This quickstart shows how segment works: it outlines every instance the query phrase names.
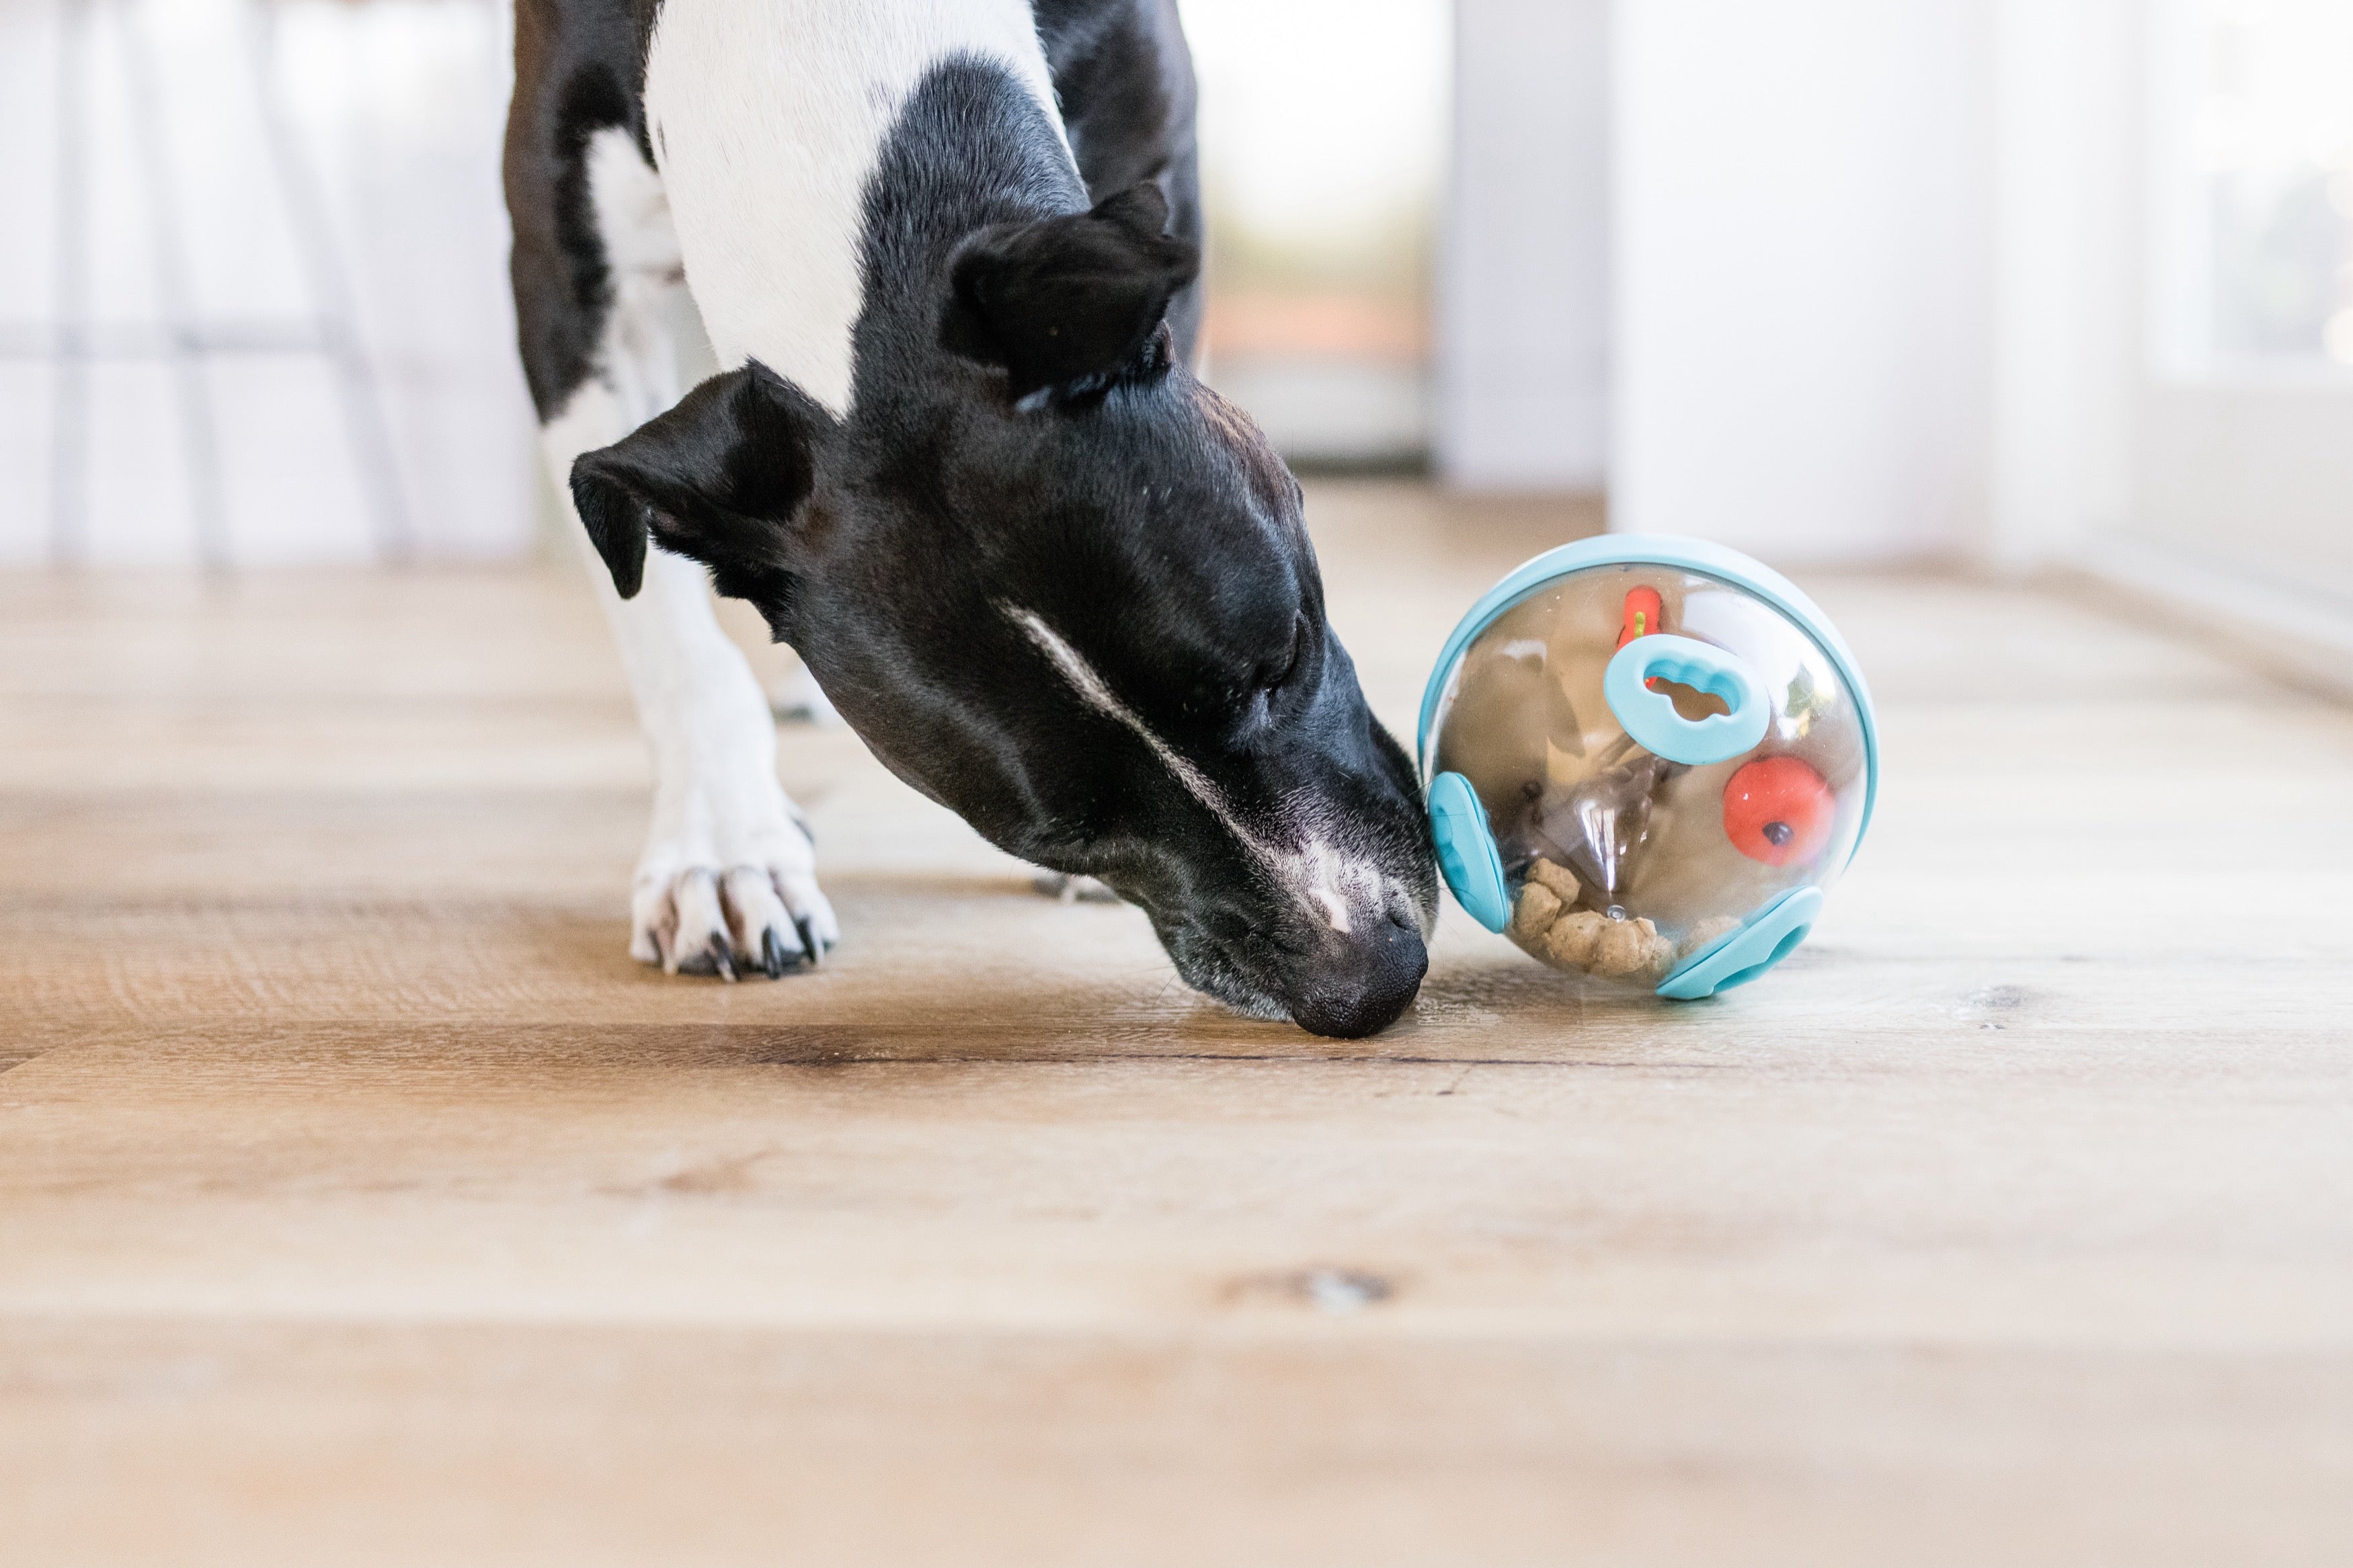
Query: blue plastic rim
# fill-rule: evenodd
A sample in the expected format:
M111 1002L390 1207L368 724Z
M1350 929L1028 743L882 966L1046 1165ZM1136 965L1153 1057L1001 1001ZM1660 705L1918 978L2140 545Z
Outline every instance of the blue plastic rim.
M1859 852L1874 812L1879 779L1879 743L1870 691L1850 648L1822 611L1790 581L1742 552L1703 540L1670 535L1611 534L1577 542L1540 554L1508 574L1476 603L1448 638L1425 690L1418 727L1416 760L1426 778L1434 761L1430 752L1431 730L1440 703L1469 645L1504 612L1562 577L1599 567L1654 565L1683 570L1746 592L1783 613L1807 633L1833 665L1854 700L1865 749L1865 790L1862 816L1848 865Z

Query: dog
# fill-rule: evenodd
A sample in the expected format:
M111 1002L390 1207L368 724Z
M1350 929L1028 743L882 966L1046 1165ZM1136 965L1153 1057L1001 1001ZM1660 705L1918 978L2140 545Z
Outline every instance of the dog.
M657 768L652 826L634 878L631 953L676 973L777 975L817 962L840 935L799 816L777 784L774 721L748 666L714 621L708 588L751 602L888 768L1017 858L1105 885L1143 910L1183 979L1242 1013L1347 1038L1385 1028L1411 1003L1425 973L1437 884L1412 763L1371 714L1327 616L1298 484L1250 421L1194 377L1201 230L1191 66L1173 0L517 0L516 81L503 157L520 345L550 468L578 515ZM675 323L697 315L724 372L681 394Z

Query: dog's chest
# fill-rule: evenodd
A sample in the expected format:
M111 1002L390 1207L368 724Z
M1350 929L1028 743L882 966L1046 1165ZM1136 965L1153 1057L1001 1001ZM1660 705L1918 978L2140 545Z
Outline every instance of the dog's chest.
M1029 0L667 0L649 43L644 107L691 287L722 363L758 358L839 413L847 410L851 384L851 331L860 311L863 191L900 107L933 65L961 53L1001 62L1059 124L1051 82Z

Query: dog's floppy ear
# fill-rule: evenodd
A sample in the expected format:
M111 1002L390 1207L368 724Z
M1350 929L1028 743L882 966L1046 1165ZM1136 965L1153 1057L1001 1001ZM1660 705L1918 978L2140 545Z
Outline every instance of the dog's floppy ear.
M791 518L814 488L816 449L835 426L831 415L798 388L755 361L700 384L673 407L615 445L580 456L570 472L570 488L582 521L625 600L640 590L649 533L664 547L709 565L720 593L759 602L778 596L786 574Z
M1199 253L1194 243L1165 235L1168 205L1157 184L1147 180L1111 196L1089 212L983 229L965 239L951 262L951 293L943 321L943 344L964 357L1007 369L1013 397L1116 372L1137 359L1156 332L1173 296L1190 283L1199 271Z

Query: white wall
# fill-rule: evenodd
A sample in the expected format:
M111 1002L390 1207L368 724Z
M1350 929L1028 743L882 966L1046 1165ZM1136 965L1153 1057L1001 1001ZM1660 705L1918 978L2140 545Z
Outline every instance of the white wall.
M1567 447L1565 400L1599 401L1593 374L1609 349L1607 480L1615 528L1700 533L1788 561L1959 554L2017 572L2068 564L2152 584L2159 565L2194 599L2226 564L2270 607L2287 595L2353 603L2353 380L2312 345L2302 359L2218 359L2204 323L2212 307L2211 167L2217 145L2253 166L2342 160L2342 61L2353 58L2353 24L2340 0L2233 13L2228 91L2209 58L2227 13L2204 0L1638 0L1555 9L1502 0L1465 0L1461 81L1464 138L1450 321L1467 335L1447 362L1451 474L1533 479ZM1547 201L1599 141L1608 148L1607 207ZM1567 38L1609 37L1608 73L1561 68ZM2213 142L2216 92L2236 103L2233 140ZM2253 77L2245 29L2261 25L2272 76ZM1588 247L1606 233L1610 264L1597 270Z
M1438 410L1433 435L1440 472L1464 489L1588 489L1601 483L1608 444L1608 283L1609 0L1457 0L1455 136L1438 299Z
M1609 466L1613 528L1703 534L1774 558L1901 558L1960 548L1982 509L1987 374L1985 205L1988 28L1972 0L1620 0L1615 8L1612 146L1615 402Z
M1981 552L1989 563L2016 573L2076 555L2092 531L2123 527L2134 506L2133 405L2139 387L2143 164L2133 130L2146 43L2138 22L2143 0L1994 0L1990 130L1992 168L1988 492Z

